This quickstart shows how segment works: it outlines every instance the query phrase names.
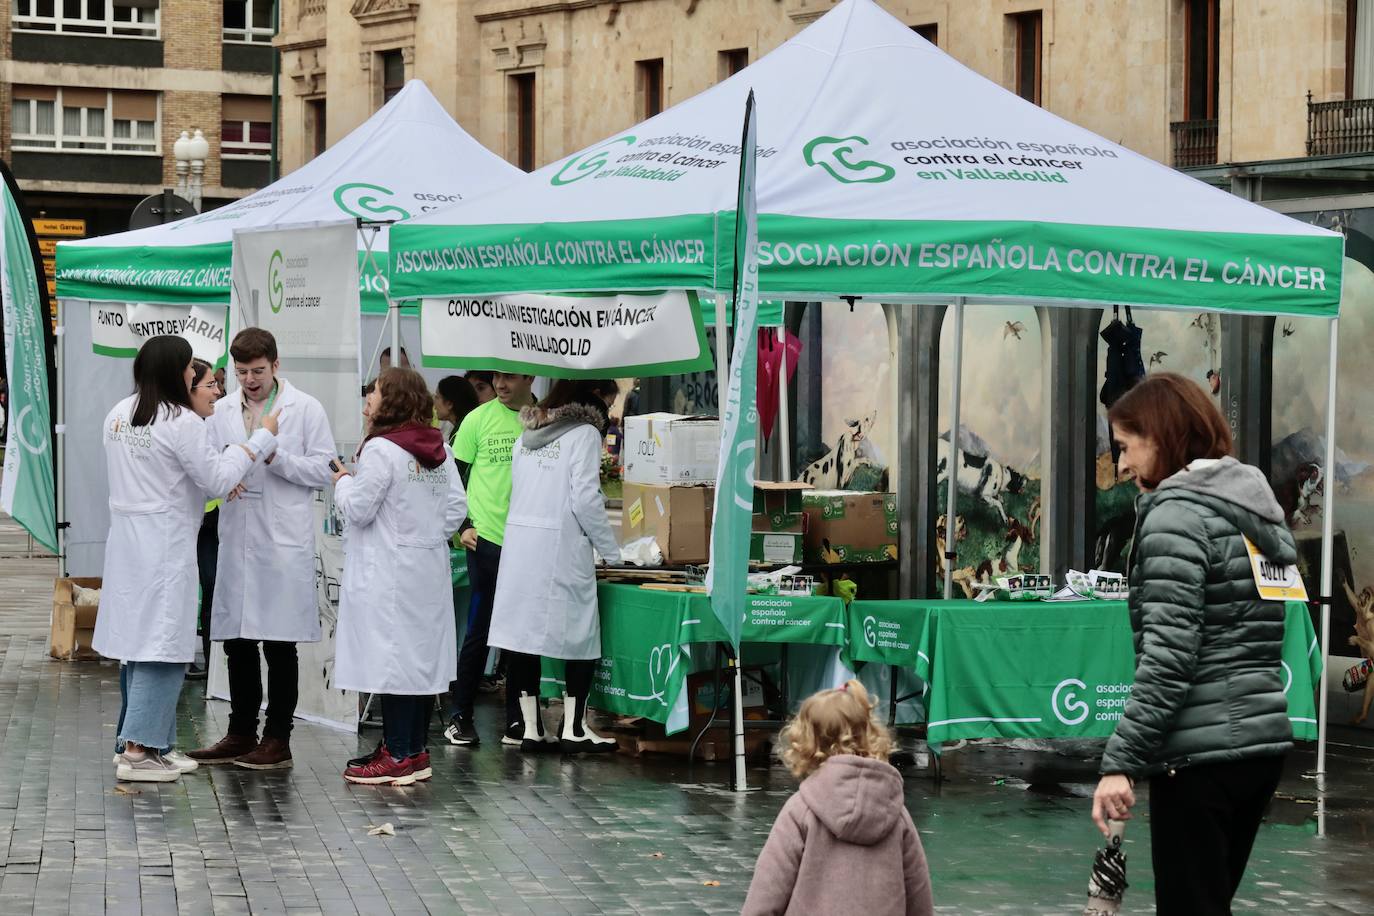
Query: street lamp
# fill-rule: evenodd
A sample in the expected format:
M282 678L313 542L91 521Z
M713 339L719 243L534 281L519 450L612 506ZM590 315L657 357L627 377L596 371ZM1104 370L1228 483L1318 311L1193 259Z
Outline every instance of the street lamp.
M183 131L174 143L173 150L178 181L178 191L191 202L195 211L200 212L202 208L202 185L205 162L209 154L209 144L200 129L194 129L193 134Z

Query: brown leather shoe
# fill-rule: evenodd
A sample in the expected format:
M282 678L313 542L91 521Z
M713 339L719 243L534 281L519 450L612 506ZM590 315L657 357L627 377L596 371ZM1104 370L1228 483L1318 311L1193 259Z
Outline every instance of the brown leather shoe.
M286 769L293 766L289 742L281 739L265 737L252 752L235 760L234 764L239 767L256 770Z
M257 736L227 735L211 746L187 752L187 756L201 764L220 764L231 763L243 756L252 752L258 745Z

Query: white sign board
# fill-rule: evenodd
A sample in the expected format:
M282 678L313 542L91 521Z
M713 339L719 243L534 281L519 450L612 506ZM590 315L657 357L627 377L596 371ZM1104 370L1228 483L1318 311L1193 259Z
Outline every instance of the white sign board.
M426 367L500 370L558 377L664 375L709 369L711 361L702 330L696 295L682 290L658 294L588 296L514 295L423 299L421 306L421 342Z
M310 224L280 229L235 231L233 238L232 298L236 327L256 326L272 332L277 342L282 374L303 391L317 398L324 406L342 454L361 441L361 392L359 337L359 278L355 222Z
M133 358L147 339L160 335L182 336L191 343L194 355L217 367L225 365L227 349L227 308L219 305L178 305L135 303L93 303L90 307L92 347L94 353L120 358Z

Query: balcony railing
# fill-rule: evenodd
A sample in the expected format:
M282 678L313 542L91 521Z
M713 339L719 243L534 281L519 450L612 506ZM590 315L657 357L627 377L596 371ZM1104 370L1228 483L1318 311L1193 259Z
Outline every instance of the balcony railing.
M1321 156L1351 154L1374 151L1374 99L1353 99L1313 103L1310 91L1307 96L1308 124L1306 149L1309 156Z
M1170 124L1173 152L1173 165L1177 168L1182 168L1217 164L1218 120L1212 119L1174 122Z

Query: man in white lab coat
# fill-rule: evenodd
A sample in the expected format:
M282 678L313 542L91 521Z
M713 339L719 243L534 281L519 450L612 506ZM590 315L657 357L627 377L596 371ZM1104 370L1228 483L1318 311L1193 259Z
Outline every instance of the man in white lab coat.
M277 449L270 462L252 469L220 509L218 571L211 618L211 640L224 642L229 674L231 710L227 736L215 744L187 755L202 763L232 763L248 769L282 769L293 765L289 741L298 692L297 642L319 642L321 635L315 580L314 491L330 485L334 475L328 463L336 457L334 440L324 408L317 400L277 376L279 363L275 338L262 328L247 328L236 335L230 347L240 391L220 400L208 425L214 446L224 448L246 441L268 411L280 410ZM267 664L267 712L260 742L257 728L263 696L258 644Z

